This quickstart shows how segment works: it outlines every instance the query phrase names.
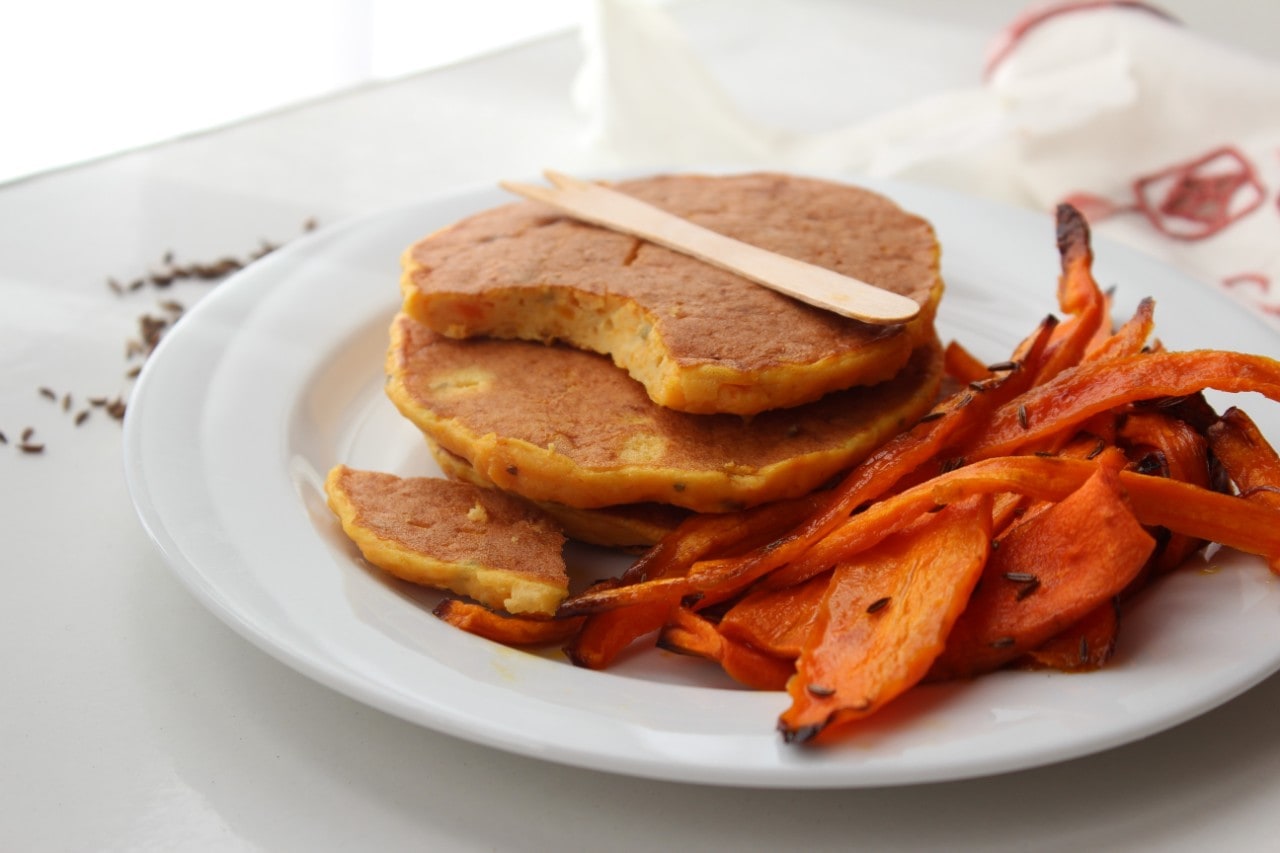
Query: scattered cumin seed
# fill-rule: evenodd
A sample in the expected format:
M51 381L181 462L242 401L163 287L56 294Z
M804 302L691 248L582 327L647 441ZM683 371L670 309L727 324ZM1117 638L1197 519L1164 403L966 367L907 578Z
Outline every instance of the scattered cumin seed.
M974 398L974 394L966 392L964 396L960 398L955 407L956 410L962 409L971 403Z
M1015 583L1028 583L1037 580L1037 576L1031 573L1021 572L1005 572L1003 576L1005 579Z
M20 440L23 442L29 441L33 436L35 431L33 427L26 427L21 434Z
M109 277L107 280L107 285L112 291L118 295L123 295L124 291L124 287L114 278Z
M1086 456L1086 460L1092 460L1102 453L1106 447L1106 442L1100 439L1097 443Z
M1017 415L1019 424L1023 429L1027 429L1028 425L1028 414L1025 404L1019 404L1017 411Z
M127 379L133 379L137 378L140 374L142 367L141 365L136 365L128 370L125 375Z
M1041 584L1038 577L1020 587L1015 595L1015 601L1021 601L1033 594L1040 588Z
M944 460L941 466L941 472L945 474L963 467L966 463L966 459L962 456Z
M43 453L45 446L44 444L40 444L24 442L17 446L23 453L34 454L38 454Z
M1078 650L1078 659L1081 664L1087 663L1089 659L1089 644L1086 636L1081 636L1079 641Z
M873 614L882 610L889 605L891 598L887 596L886 597L882 597L870 603L866 608L866 613Z
M69 411L71 407L72 399L70 392L63 395L61 404L63 411Z
M75 426L79 427L89 418L91 411L90 409L82 409L75 417L74 422Z
M975 392L982 392L986 390L986 386L984 382L980 380L976 380L968 383L968 387Z
M108 401L107 397L91 397L88 401L91 406L98 407L102 407L107 405Z
M505 470L508 475L513 476L517 476L519 472L517 465L508 465Z
M945 411L939 410L935 410L928 413L921 418L920 417L919 423L923 423L941 419L946 415Z
M51 389L47 387L42 387L38 389L40 395L51 401L56 401L58 398L56 393Z
M1015 371L1019 369L1021 363L1014 361L1005 361L986 366L987 370L992 373L999 372Z
M1056 457L1057 454L1052 451L1043 450L1039 451L1036 451L1034 455L1041 458L1051 458Z
M836 693L836 689L826 686L813 684L809 684L805 686L809 693L818 697L829 697Z
M989 645L993 648L1008 648L1014 646L1016 642L1015 638L1011 636L1005 636L992 641Z
M0 430L0 444L7 444L8 442L7 436Z

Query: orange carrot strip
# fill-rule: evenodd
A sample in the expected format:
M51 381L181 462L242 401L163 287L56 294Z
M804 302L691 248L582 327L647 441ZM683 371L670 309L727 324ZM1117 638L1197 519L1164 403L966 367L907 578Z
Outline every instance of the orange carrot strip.
M747 593L727 611L718 625L718 631L728 639L748 644L776 657L794 660L798 656L807 637L830 578L824 574L799 584L775 590L764 589Z
M1086 362L1063 372L1048 383L1032 388L1015 401L1003 405L993 415L982 434L964 450L966 458L975 459L1008 454L1077 425L1095 415L1124 404L1139 401L1191 395L1209 388L1227 392L1255 391L1280 402L1280 362L1264 356L1219 351L1202 351L1148 353L1102 361Z
M1149 339L1154 328L1154 300L1148 296L1140 302L1133 316L1113 334L1101 339L1096 339L1084 356L1086 361L1097 361L1137 354L1141 352Z
M1058 288L1059 305L1064 312L1073 315L1055 331L1054 339L1036 376L1036 383L1040 384L1079 363L1101 328L1107 313L1107 301L1092 275L1093 254L1090 244L1090 232L1086 221L1076 208L1063 204L1057 208L1057 238L1062 268Z
M955 621L965 607L986 560L990 543L990 500L984 499L957 505L930 516L835 569L812 632L796 664L796 674L786 686L792 705L779 717L779 729L787 742L805 742L834 727L868 716L921 680L943 647Z
M1026 669L1052 669L1065 672L1084 672L1100 669L1114 655L1120 624L1120 605L1113 599L1100 605L1079 621L1014 662L1018 667Z
M1222 415L1218 422L1208 427L1207 434L1212 450L1243 497L1258 504L1280 509L1280 458L1253 421L1241 410L1232 407ZM1273 572L1280 575L1280 555L1271 555L1269 565Z
M659 636L658 646L670 651L700 656L719 663L728 675L745 686L760 690L782 690L795 669L792 660L771 656L745 643L735 641L721 635L713 623L686 608L678 607L671 612L670 620Z
M969 677L998 668L1036 648L1118 594L1138 575L1155 546L1155 540L1143 529L1126 502L1117 472L1103 463L1079 489L1024 524L1016 526L1000 540L983 572L981 585L958 620L930 673L930 679Z
M452 625L468 632L506 645L523 646L563 643L579 629L582 623L582 619L536 619L528 617L502 615L477 603L455 599L444 599L433 610L434 615Z
M944 370L946 375L961 383L965 384L990 378L991 372L984 363L955 340L947 344L944 350Z

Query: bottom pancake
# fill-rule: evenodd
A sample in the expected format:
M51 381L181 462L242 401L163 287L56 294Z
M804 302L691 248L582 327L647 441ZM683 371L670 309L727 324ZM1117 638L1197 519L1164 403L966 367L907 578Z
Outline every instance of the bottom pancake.
M699 512L723 512L807 494L867 456L871 451L918 420L935 402L942 375L941 349L936 338L914 352L906 367L888 382L833 393L803 406L764 412L747 419L733 415L693 415L655 406L640 385L602 356L561 346L487 339L448 340L402 314L393 322L387 362L387 393L399 410L441 448L464 459L485 481L526 498L586 509L638 503L670 504Z

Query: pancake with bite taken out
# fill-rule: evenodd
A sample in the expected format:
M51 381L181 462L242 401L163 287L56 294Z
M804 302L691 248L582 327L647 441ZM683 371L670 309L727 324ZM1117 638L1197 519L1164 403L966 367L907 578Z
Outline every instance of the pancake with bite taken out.
M620 182L616 188L712 230L771 251L851 275L915 300L922 310L909 324L872 326L809 306L685 255L630 236L570 219L537 202L519 202L473 215L420 240L402 254L403 311L438 333L453 338L489 337L562 342L606 355L642 384L655 404L685 412L750 414L812 402L835 390L878 383L895 376L933 336L933 318L943 290L936 237L930 224L870 190L811 178L764 173L737 175L667 175Z

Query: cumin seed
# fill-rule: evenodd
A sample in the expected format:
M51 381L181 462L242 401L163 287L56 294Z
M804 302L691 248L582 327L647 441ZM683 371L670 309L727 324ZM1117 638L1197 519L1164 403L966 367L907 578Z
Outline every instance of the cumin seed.
M1087 663L1089 659L1089 646L1087 636L1081 636L1079 641L1078 650L1078 659L1081 664Z
M815 696L825 698L835 694L836 690L830 687L816 684L809 684L805 686L809 693Z
M866 608L866 613L873 614L878 612L888 606L891 600L891 598L887 596L886 597L882 597L870 603Z
M55 401L58 399L56 393L51 389L47 387L42 387L38 389L40 394L40 395L51 401Z
M1033 594L1040 588L1041 584L1038 577L1020 587L1015 595L1015 601L1021 601Z
M1106 442L1100 439L1091 451L1087 455L1085 460L1092 460L1102 453L1106 447Z
M945 416L946 412L939 410L934 410L923 416L918 422L920 423L924 423L940 419Z
M18 446L23 453L34 454L38 454L44 452L44 444L28 443L30 442L24 442Z
M1019 369L1021 363L1014 361L1006 361L986 366L987 370L993 373L998 372L1015 371Z
M1019 404L1017 411L1017 416L1019 424L1023 429L1028 429L1028 414L1025 404Z
M1011 636L1005 636L992 641L989 645L993 648L1008 648L1014 646L1016 642L1015 638Z
M0 430L0 444L7 444L8 442L7 436Z
M84 409L77 414L74 421L75 426L79 427L89 418L91 409Z
M25 443L30 440L33 436L35 431L33 427L26 427L21 434L20 440Z
M1021 572L1005 572L1003 575L1005 579L1015 583L1029 583L1037 580L1037 576L1031 573Z

